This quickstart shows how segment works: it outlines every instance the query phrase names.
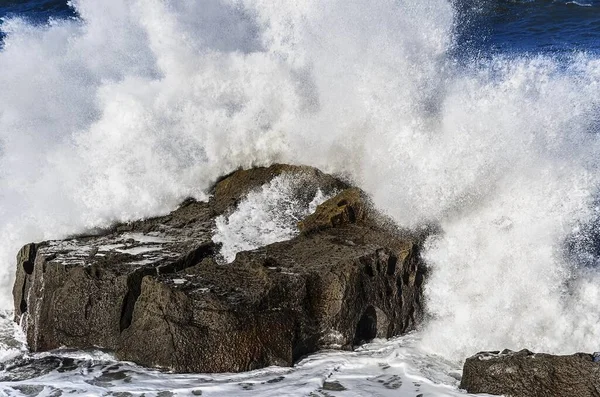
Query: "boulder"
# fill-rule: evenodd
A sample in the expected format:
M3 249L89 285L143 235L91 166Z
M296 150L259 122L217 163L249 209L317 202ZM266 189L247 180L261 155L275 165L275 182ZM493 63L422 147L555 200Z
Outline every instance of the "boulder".
M463 374L460 387L470 393L485 393L495 395L505 395L511 397L589 397L600 397L600 363L594 361L594 357L590 354L580 353L562 356L539 353L533 353L527 350L516 352L505 350L501 352L481 352L467 359L464 365Z
M208 203L189 199L169 215L115 226L110 230L98 234L26 245L17 256L17 274L14 290L15 318L25 330L29 347L34 351L46 351L65 346L78 349L101 348L113 351L121 359L180 372L238 372L274 365L289 366L305 355L323 348L348 349L377 337L391 337L414 329L423 316L422 287L426 269L418 256L422 238L388 228L360 190L310 167L276 165L272 167L238 171L217 182ZM290 239L238 254L232 263L221 263L218 245L212 242L216 216L230 213L247 194L283 173L295 179L298 202L310 202L318 190L331 198L317 207L315 213L300 221L297 235Z

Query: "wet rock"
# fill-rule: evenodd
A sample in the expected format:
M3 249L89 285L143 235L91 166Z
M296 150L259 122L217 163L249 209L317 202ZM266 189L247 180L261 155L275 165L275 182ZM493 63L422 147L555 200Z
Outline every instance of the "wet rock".
M274 378L267 381L265 383L269 384L278 383L284 380L285 378L284 376L280 376L275 378Z
M16 320L22 323L31 350L43 351L65 346L82 349L96 347L112 350L122 359L182 372L226 372L245 371L272 365L291 365L303 356L323 348L347 349L376 337L390 337L413 329L422 318L421 291L425 269L419 258L420 238L388 228L360 190L310 167L277 165L236 172L216 183L210 202L187 200L170 215L119 225L104 233L27 245L19 253L14 291ZM219 263L219 246L212 242L215 217L229 213L250 192L283 173L297 179L296 195L299 202L308 204L318 191L332 197L299 223L297 236L288 240L238 254L232 264Z
M312 214L308 216L298 224L300 231L306 234L317 231L349 224L359 223L365 221L367 215L366 200L363 193L357 188L349 188L344 190L335 197L335 200L328 200L317 207L316 211Z
M61 372L71 371L86 363L82 360L76 360L72 358L56 356L34 357L21 356L10 360L0 363L0 382L19 381L33 379L50 373L54 371Z
M464 365L463 374L460 387L470 393L485 393L495 395L505 395L511 397L540 397L544 396L565 397L577 396L582 397L600 396L600 363L594 362L592 354L580 353L562 356L539 353L533 353L527 350L516 352L506 350L502 352L481 352L467 359Z
M13 387L17 390L24 396L29 396L33 397L37 396L44 390L44 386L38 385L18 385ZM53 392L52 396L57 396L57 394Z
M32 243L24 246L17 255L17 267L15 283L13 289L13 293L15 313L15 320L18 321L21 314L27 311L27 295L31 285L32 277L37 250L37 245Z
M332 382L325 381L322 387L322 390L331 391L343 391L348 390L338 381L330 381Z

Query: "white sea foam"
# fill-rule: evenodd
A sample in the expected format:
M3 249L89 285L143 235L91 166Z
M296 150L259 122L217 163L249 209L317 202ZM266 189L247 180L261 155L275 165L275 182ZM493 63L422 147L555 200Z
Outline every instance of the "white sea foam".
M593 4L589 3L583 3L575 1L570 1L565 3L565 4L570 5L574 5L582 7L593 7Z
M272 367L239 374L170 374L142 368L129 363L117 363L107 354L62 352L58 356L71 357L86 361L78 369L55 371L29 380L1 382L0 391L13 396L26 395L19 390L45 390L38 395L51 395L59 390L70 396L101 396L125 393L129 395L154 397L199 395L216 397L221 396L256 396L269 397L310 395L317 397L335 396L360 397L374 396L389 397L413 397L420 394L432 397L456 397L469 395L458 391L456 387L460 369L438 356L428 355L418 348L418 339L414 334L386 341L378 340L354 352L338 351L321 352L304 359L293 368Z
M82 20L54 21L48 26L34 26L15 18L2 24L8 34L0 58L0 268L2 279L2 306L8 307L15 252L26 241L59 237L90 227L167 212L187 195L202 199L212 180L236 168L280 162L303 163L346 174L373 196L375 204L404 227L438 222L443 232L428 242L424 255L432 269L427 284L427 308L433 319L424 332L423 347L456 360L481 349L520 348L555 351L599 350L600 287L597 272L574 260L586 255L565 255L565 238L586 241L583 225L597 217L594 201L600 176L597 168L600 61L591 55L576 55L562 62L546 56L508 56L457 63L449 58L455 14L447 0L316 1L210 0L199 2L144 0L74 1Z
M299 179L286 175L276 177L256 191L250 192L245 199L241 201L233 213L216 217L216 230L213 238L213 242L222 244L220 254L226 262L232 262L238 252L251 250L277 242L291 239L299 234L297 223L309 214L314 212L317 206L328 199L331 195L326 195L319 189L311 202L305 203L298 199L298 192L301 187Z

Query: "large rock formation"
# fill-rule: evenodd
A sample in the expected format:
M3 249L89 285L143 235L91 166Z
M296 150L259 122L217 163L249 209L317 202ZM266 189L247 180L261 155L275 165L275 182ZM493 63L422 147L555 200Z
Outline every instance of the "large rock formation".
M502 352L481 352L467 359L464 366L462 379L460 387L470 393L483 393L513 397L596 397L600 396L600 362L595 362L592 354L578 353L573 355L559 356L547 354L536 354L526 350L515 352L506 350Z
M14 289L15 317L25 329L29 346L33 351L44 351L66 346L74 348L99 347L115 351L118 357L148 366L157 366L183 372L244 371L271 365L291 365L302 356L323 348L349 349L362 342L378 337L390 337L413 329L422 316L421 291L425 269L419 258L419 239L386 227L359 189L351 188L341 181L312 168L277 165L233 173L216 184L210 202L187 201L168 216L119 225L102 234L26 245L18 254L17 275ZM226 264L219 260L219 246L212 242L216 216L230 213L246 195L282 173L297 179L296 196L300 202L309 202L319 190L334 197L317 207L316 212L300 222L297 236L292 239L238 254L232 263Z

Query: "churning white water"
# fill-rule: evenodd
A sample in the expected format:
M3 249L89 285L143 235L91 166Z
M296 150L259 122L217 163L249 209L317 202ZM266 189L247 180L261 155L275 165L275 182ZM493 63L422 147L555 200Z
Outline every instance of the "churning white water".
M468 396L456 389L457 379L460 375L452 364L442 359L422 353L415 346L419 341L413 334L385 341L379 339L352 352L327 351L314 354L301 361L294 368L271 367L239 374L170 374L144 368L125 362L116 362L107 354L100 352L58 352L55 360L74 358L78 364L74 369L72 363L67 362L55 369L25 381L8 381L0 383L0 395L24 397L34 395L52 397L59 395L95 397L102 396L170 397L199 395L212 397L255 396L267 397L296 396L327 397L342 396L414 397L418 395L432 397L463 397ZM49 359L50 354L37 354L39 360Z
M256 191L250 192L238 205L235 211L228 215L221 215L216 218L216 230L213 237L213 242L221 244L220 255L228 264L234 260L238 252L251 250L277 242L291 239L299 234L297 224L308 215L313 213L320 204L333 196L325 195L319 188L312 200L306 204L298 199L298 192L301 187L301 178L289 176L284 174L276 177Z
M589 226L598 216L599 154L600 59L582 53L560 61L548 56L503 56L459 62L452 58L455 15L448 0L328 0L206 0L201 2L146 0L77 0L72 2L81 19L52 21L48 26L34 26L21 19L6 20L2 28L8 32L0 57L0 239L1 306L10 307L14 257L20 246L28 241L62 237L88 228L167 212L188 195L203 199L211 182L233 169L279 162L306 164L346 175L372 195L375 204L402 226L414 227L424 223L439 223L442 233L429 239L424 256L432 270L426 285L427 309L431 318L422 333L421 348L456 361L482 349L523 348L555 352L594 351L600 344L600 278L595 268Z

